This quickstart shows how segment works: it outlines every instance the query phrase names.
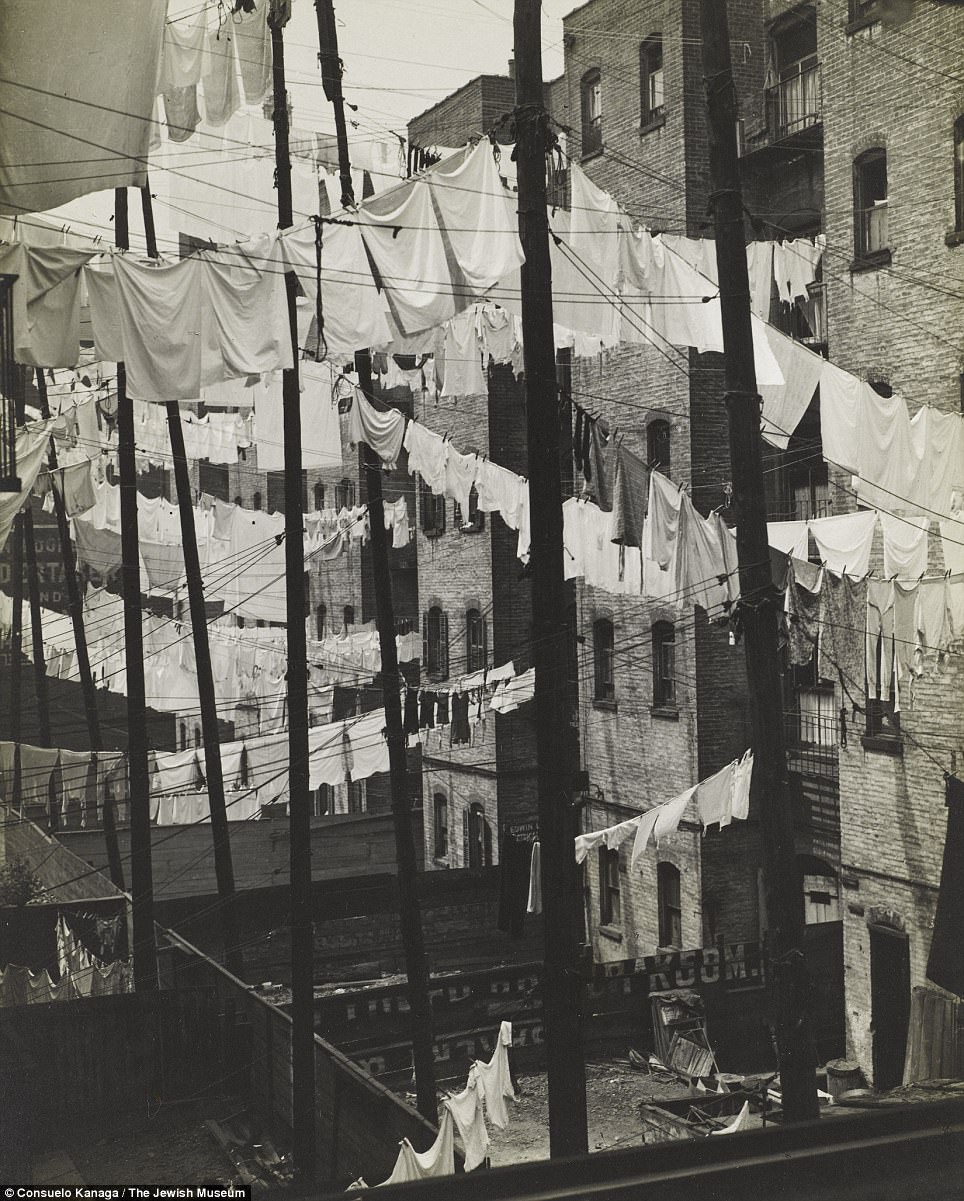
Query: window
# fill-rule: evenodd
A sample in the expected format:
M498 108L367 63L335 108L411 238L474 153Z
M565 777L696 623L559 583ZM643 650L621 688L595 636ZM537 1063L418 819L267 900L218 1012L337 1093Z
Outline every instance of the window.
M832 750L836 747L838 736L837 711L835 705L833 688L812 687L799 689L797 696L799 721L798 731L799 745L809 747Z
M855 236L855 258L873 262L889 259L888 238L888 194L886 152L883 148L873 148L865 152L855 160L853 173Z
M448 853L448 806L447 799L443 794L437 793L433 799L433 806L434 858L439 859L445 858Z
M334 791L332 786L328 784L321 784L314 792L312 796L312 816L317 817L325 816L334 812Z
M671 456L670 451L671 426L669 422L664 420L655 420L650 422L647 428L647 453L648 463L652 470L657 470L666 475L670 473Z
M315 511L323 510L325 506L325 485L320 482L316 482L313 488L313 506Z
M675 652L675 628L672 623L662 621L654 623L652 630L653 702L655 706L675 706L677 700L676 687Z
M817 54L816 17L814 9L809 7L792 14L774 31L771 44L771 55L777 81L767 89L767 122L769 135L778 141L820 123L821 116L820 66Z
M594 674L594 701L612 705L615 701L614 678L614 630L612 621L607 618L601 618L595 621L593 628Z
M602 845L599 849L599 877L600 921L603 926L618 926L621 922L621 898L620 894L619 853L618 848L610 849Z
M364 780L349 782L347 789L347 796L348 812L351 814L364 814L367 810L366 786Z
M355 613L354 606L349 604L344 606L343 611L343 622L345 627L353 626L355 622Z
M849 25L860 27L872 23L878 19L878 8L879 0L849 0L848 7Z
M432 606L423 617L423 664L430 679L439 680L447 678L449 673L448 634L448 617L438 606Z
M681 879L679 870L672 864L667 862L659 862L657 868L659 946L669 948L682 948L681 912Z
M478 609L472 607L466 611L466 672L470 673L482 670L487 666L487 627L485 619Z
M661 35L652 35L640 46L641 125L644 127L657 121L663 116L664 102L663 44Z
M255 491L252 500L253 507L256 511L260 511L262 508L262 493L259 491Z
M229 497L229 470L227 465L213 464L206 460L201 460L198 465L198 486L200 491L218 499L227 502Z
M441 535L445 532L446 500L445 495L435 495L426 485L422 484L420 498L420 509L422 532L428 537L436 537Z
M233 502L234 504L239 507L243 505L243 498L239 495L235 495Z
M319 604L316 608L316 637L319 641L325 638L327 630L327 610L325 604Z
M954 175L955 197L955 231L964 233L964 115L956 120L954 127Z
M194 746L197 750L202 746L202 732L200 726L195 726L193 731L194 741Z
M583 78L581 89L582 123L582 153L584 157L601 152L602 144L601 75L597 69L587 73Z
M491 828L485 816L484 808L481 803L475 802L463 814L463 823L464 859L465 865L471 868L478 868L490 866L492 861L492 847Z
M335 485L334 496L334 508L339 511L354 508L355 504L355 484L350 480L345 478Z
M267 495L267 508L269 513L285 513L285 471L267 471L266 475ZM307 473L303 470L301 474L301 500L303 512L307 510Z
M454 509L454 521L456 528L465 533L471 533L480 532L484 527L484 513L479 511L478 502L478 492L473 484L469 493L469 502L467 518L463 519L461 506L456 503Z

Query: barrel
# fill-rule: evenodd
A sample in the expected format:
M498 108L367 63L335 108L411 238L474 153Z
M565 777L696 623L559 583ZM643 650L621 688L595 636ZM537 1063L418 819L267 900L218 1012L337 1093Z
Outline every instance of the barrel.
M835 1059L827 1062L826 1066L827 1082L827 1089L836 1103L844 1092L861 1087L863 1082L860 1066L855 1062L844 1059Z

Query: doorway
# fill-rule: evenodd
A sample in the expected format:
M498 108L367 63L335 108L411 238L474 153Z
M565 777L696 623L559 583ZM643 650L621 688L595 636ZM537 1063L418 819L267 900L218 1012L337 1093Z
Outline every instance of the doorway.
M878 1091L896 1087L902 1083L911 1003L909 940L905 932L885 926L870 926L871 1007L872 1057L874 1086Z

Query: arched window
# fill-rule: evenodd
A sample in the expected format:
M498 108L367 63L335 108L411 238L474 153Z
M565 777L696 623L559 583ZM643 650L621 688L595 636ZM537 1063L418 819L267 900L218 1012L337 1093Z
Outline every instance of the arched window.
M242 498L240 495L236 495L233 502L236 506L240 507L244 504Z
M316 636L319 641L325 638L327 630L327 612L326 605L322 603L316 607Z
M955 198L955 231L964 233L964 114L956 120L954 127L954 176Z
M355 613L354 606L350 605L344 605L343 612L344 627L353 626L355 622Z
M194 726L194 747L198 750L202 744L202 732L200 726Z
M187 726L185 722L181 721L179 725L180 739L180 743L181 749L187 749L188 741Z
M889 260L888 209L888 188L886 150L879 146L866 151L855 159L853 169L854 226L855 234L855 257L873 262Z
M447 799L442 793L436 793L433 798L433 854L435 859L444 859L448 853L448 804Z
M614 677L614 630L612 621L608 618L600 618L595 621L593 629L594 675L594 701L612 705L615 700Z
M470 673L485 669L487 663L487 625L484 617L477 608L471 608L466 611L466 671Z
M325 503L325 485L320 482L315 482L313 489L313 500L314 510L317 511L324 509Z
M669 421L659 419L650 422L647 428L647 458L650 468L669 475L671 463L671 427Z
M675 641L675 627L671 622L660 621L653 624L652 632L653 704L659 706L675 707L677 700L676 684Z
M449 672L448 629L448 618L439 606L432 606L423 616L423 665L429 678L435 680L447 679Z
M657 868L659 947L682 948L681 910L681 879L678 867L668 862L659 862Z
M252 505L255 510L261 510L262 506L262 495L260 491L255 491L252 500Z
M593 69L583 76L581 90L582 142L581 152L583 157L599 153L603 146L602 131L601 83L601 75L599 69Z

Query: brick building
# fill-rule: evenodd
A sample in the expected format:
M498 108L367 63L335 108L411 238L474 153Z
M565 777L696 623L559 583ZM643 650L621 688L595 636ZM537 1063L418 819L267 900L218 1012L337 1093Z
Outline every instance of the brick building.
M892 389L907 399L912 414L924 401L949 414L961 406L961 246L964 241L964 102L958 66L964 15L948 6L919 3L909 20L895 28L881 23L875 4L747 1L729 5L749 240L826 236L822 274L793 308L772 295L770 321L887 394ZM806 920L837 938L844 929L848 1050L877 1084L891 1084L901 1073L912 985L923 983L943 842L943 770L955 770L961 746L963 694L958 654L917 681L897 720L876 698L841 714L846 697L813 667L785 669L786 726L795 833ZM581 756L590 784L585 829L608 826L705 778L750 744L744 653L699 610L682 612L597 590L577 582ZM565 151L641 225L696 237L710 229L707 142L697 2L666 5L593 0L564 17L565 72L545 90ZM715 937L754 938L763 930L760 830L752 809L749 821L701 838L691 823L631 873L628 846L586 861L588 933L597 959L622 958L668 944L693 946ZM728 463L720 355L625 345L571 363L572 400L616 427L628 446L687 487L704 514L725 503ZM849 513L857 507L851 480L822 459L818 394L784 451L764 447L769 516L778 521ZM928 574L950 569L934 526L929 543ZM444 101L430 110L432 121L458 124ZM879 532L872 565L883 564Z

